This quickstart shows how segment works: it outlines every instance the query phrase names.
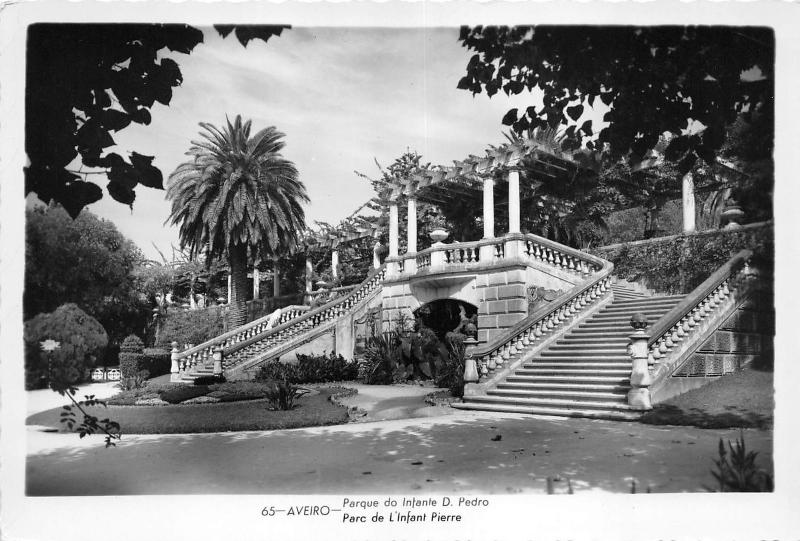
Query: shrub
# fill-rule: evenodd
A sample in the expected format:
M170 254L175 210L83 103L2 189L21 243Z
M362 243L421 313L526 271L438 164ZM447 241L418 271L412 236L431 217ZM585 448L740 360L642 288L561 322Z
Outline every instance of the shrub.
M401 355L400 341L396 333L390 332L372 337L369 341L360 364L360 369L365 384L393 384L394 377Z
M171 404L177 404L190 399L208 394L209 390L208 386L197 386L183 385L181 387L164 391L159 393L159 397L163 400Z
M174 340L181 346L188 344L193 344L197 345L216 337L224 332L224 322L219 310L214 308L198 310L183 311L171 310L166 317L155 345L159 347L171 348L171 344Z
M720 439L718 448L719 458L714 461L718 471L712 471L712 476L717 480L719 492L771 492L773 488L772 476L757 467L755 460L758 453L746 450L742 433L733 445L729 440L728 445L730 453L730 460L722 439Z
M260 368L255 377L256 381L265 382L277 380L285 380L292 383L317 383L337 381L349 381L358 378L358 363L347 360L340 355L325 353L321 355L311 355L297 354L297 363L284 363L276 359L265 364Z
M124 391L144 388L150 373L146 370L139 370L134 376L128 377L122 377L117 385L117 387Z
M627 279L644 281L648 287L664 293L688 293L700 284L739 251L746 248L751 249L761 269L768 273L772 271L774 256L774 238L772 226L741 231L721 231L715 234L702 234L672 237L662 241L639 244L627 244L615 250L611 251L600 248L591 252L613 262L615 266L615 274Z
M449 354L445 358L444 363L437 375L435 381L436 387L448 388L453 397L462 397L464 389L464 382L463 378L465 367L466 348L464 344L466 337L464 334L449 332L446 336L447 345Z
M193 384L198 385L206 386L215 384L224 383L228 380L221 374L219 375L210 375L200 376L194 379Z
M127 336L120 345L120 353L140 353L143 351L144 345L142 341L139 337L134 334L130 334L132 335Z
M143 353L146 358L144 368L148 370L151 377L155 377L170 373L171 367L171 352L167 350L158 348L144 348Z
M276 381L266 389L266 396L270 405L270 409L277 409L283 411L287 411L293 409L295 400L299 395L299 389L284 379L283 381Z
M43 386L48 378L48 366L52 358L52 369L51 380L60 384L73 384L82 381L89 368L93 367L97 358L101 358L108 341L107 334L98 321L84 312L75 304L69 303L61 306L51 313L40 314L24 323L26 383L30 387ZM60 347L49 354L41 350L40 343L49 339L59 342Z

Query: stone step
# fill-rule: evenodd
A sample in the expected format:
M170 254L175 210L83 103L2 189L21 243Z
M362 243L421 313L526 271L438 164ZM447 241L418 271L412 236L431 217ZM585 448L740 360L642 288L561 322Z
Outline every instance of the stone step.
M584 358L576 359L576 357L571 355L567 355L561 352L555 352L545 351L535 357L529 361L537 364L542 363L548 363L561 362L568 363L576 361L583 363L604 363L608 362L631 363L631 357L621 352L617 352L610 354L596 355Z
M487 396L498 397L505 397L521 399L546 400L554 402L563 401L572 401L581 403L604 404L602 405L623 404L627 405L627 391L623 393L583 391L551 390L503 388L498 387L487 392Z
M538 356L542 358L551 357L554 355L561 356L582 357L592 357L596 355L622 355L626 354L627 345L620 345L620 347L596 346L554 346L540 353Z
M629 411L633 409L626 403L611 401L577 401L569 399L535 398L525 397L488 395L490 396L479 396L469 397L469 402L485 402L548 407L558 409L604 410L619 411Z
M631 389L630 385L610 385L588 384L556 383L527 383L512 381L498 384L496 388L488 392L488 394L496 394L493 392L498 390L519 392L528 391L535 393L546 393L550 394L557 393L577 393L581 396L585 395L591 397L616 399L620 396L627 400L627 392Z
M515 375L556 375L554 376L573 375L612 376L629 377L632 369L630 363L599 364L599 363L584 364L575 363L570 365L559 364L553 365L529 365L515 369Z
M619 411L585 410L577 408L563 408L517 404L504 402L495 403L489 402L474 402L470 400L459 404L451 405L457 409L509 413L516 413L548 416L618 420L635 421L641 417L641 413L633 410L629 411Z
M564 338L558 339L553 346L568 344L573 344L577 346L584 345L589 346L599 344L619 344L623 343L627 344L629 341L628 337L610 337L602 336L594 337L590 336L586 337L582 336L572 336L571 334L567 334Z
M609 322L619 322L629 324L631 318L634 313L642 313L649 319L656 319L662 316L667 311L659 310L639 310L629 313L628 312L622 313L600 313L592 317L589 321L594 322L598 321Z
M526 383L536 385L565 385L569 386L580 385L586 385L616 387L629 387L629 374L625 376L608 376L586 375L571 375L563 376L535 374L537 375L513 374L506 378L506 382L521 383Z

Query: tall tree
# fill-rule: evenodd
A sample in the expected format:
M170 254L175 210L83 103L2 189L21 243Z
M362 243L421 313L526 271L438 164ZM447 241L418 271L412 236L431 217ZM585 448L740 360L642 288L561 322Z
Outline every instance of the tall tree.
M475 51L458 86L475 94L484 91L490 96L501 90L510 95L538 89L543 95L543 107L531 106L524 110L510 109L502 121L520 133L531 127L566 126L566 144L574 148L595 135L591 120L584 120L584 111L599 99L608 109L603 119L608 123L587 146L601 149L608 148L613 155L639 161L658 144L660 137L667 132L673 135L665 152L667 160L678 163L680 172L688 172L699 158L712 165L725 139L726 128L741 113L746 116L759 113L771 118L773 108L775 39L772 29L763 27L684 26L680 27L526 26L506 27L462 27L459 39L465 47Z
M173 89L182 83L183 78L177 62L169 56L169 52L189 54L203 39L203 31L186 25L166 24L81 24L41 23L29 26L27 43L26 114L26 151L30 163L25 169L25 193L35 193L44 203L59 202L74 219L85 206L103 198L102 188L94 181L107 179L107 189L112 198L127 205L133 205L136 185L162 189L163 173L152 164L154 157L131 152L127 158L107 150L115 145L112 135L134 123L149 125L153 103L169 105L173 96ZM252 39L268 40L288 26L217 25L216 31L225 38L232 32L244 47Z
M131 333L140 333L149 315L149 309L139 296L133 271L144 258L137 246L118 231L112 222L103 220L85 209L74 221L61 206L39 207L26 210L26 265L23 313L26 320L40 313L47 313L66 303L74 303L99 321L107 331L112 345Z
M232 325L242 325L246 317L246 302L251 292L247 278L248 261L253 260L266 260L285 253L297 245L305 227L305 216L302 204L309 201L304 185L299 181L296 166L281 155L284 135L271 126L250 137L251 121L243 122L238 114L232 124L230 119L222 130L210 124L200 123L202 141L193 141L187 154L193 158L177 167L168 180L167 196L172 202L171 223L179 226L181 248L188 248L193 257L207 249L206 262L225 257L229 262L232 279Z

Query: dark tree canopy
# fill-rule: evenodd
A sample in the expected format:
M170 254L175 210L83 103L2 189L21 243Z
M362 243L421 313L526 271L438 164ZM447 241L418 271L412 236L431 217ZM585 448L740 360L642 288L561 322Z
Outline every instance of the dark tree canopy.
M113 342L133 332L140 332L149 313L149 308L140 301L132 271L144 259L138 248L121 234L111 222L99 218L84 209L74 221L62 208L53 206L49 208L39 207L26 211L26 265L23 313L26 320L40 313L47 313L66 303L74 303L101 322Z
M459 39L465 47L475 51L458 86L475 94L485 91L490 97L501 90L510 95L537 88L543 92L543 108L531 106L525 110L511 109L502 120L520 134L531 127L568 126L565 132L570 145L575 149L588 137L595 135L591 121L577 123L587 106L592 107L597 100L610 107L604 118L610 124L598 132L596 142L587 142L588 148L607 149L616 157L628 157L634 162L639 161L658 144L660 137L667 132L674 135L666 151L666 159L678 163L681 170L688 171L698 158L712 164L725 139L726 129L742 113L747 116L761 111L771 118L774 96L774 72L775 38L771 28L690 26L679 27L528 26L508 27L462 27ZM694 120L707 127L699 133L685 133Z
M136 185L163 189L163 174L152 164L154 157L132 152L127 157L105 150L115 145L113 135L133 123L148 125L151 120L150 108L157 102L168 106L173 96L173 89L182 83L183 78L177 62L167 55L171 53L189 54L203 39L203 31L186 25L162 24L57 24L43 23L31 25L28 30L26 96L26 151L31 164L25 168L25 192L34 193L44 202L59 202L74 219L85 206L103 198L101 186L89 180L107 179L107 190L114 199L129 206L134 203ZM285 26L239 26L217 26L217 31L224 37L233 31L243 46L256 37L266 42L271 36L279 35ZM82 169L69 169L77 157Z

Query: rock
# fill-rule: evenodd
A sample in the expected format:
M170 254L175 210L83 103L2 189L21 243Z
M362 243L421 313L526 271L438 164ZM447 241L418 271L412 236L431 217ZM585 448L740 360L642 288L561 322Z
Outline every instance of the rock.
M216 403L220 401L220 398L214 397L206 395L201 396L189 399L180 404L197 404L212 403Z

